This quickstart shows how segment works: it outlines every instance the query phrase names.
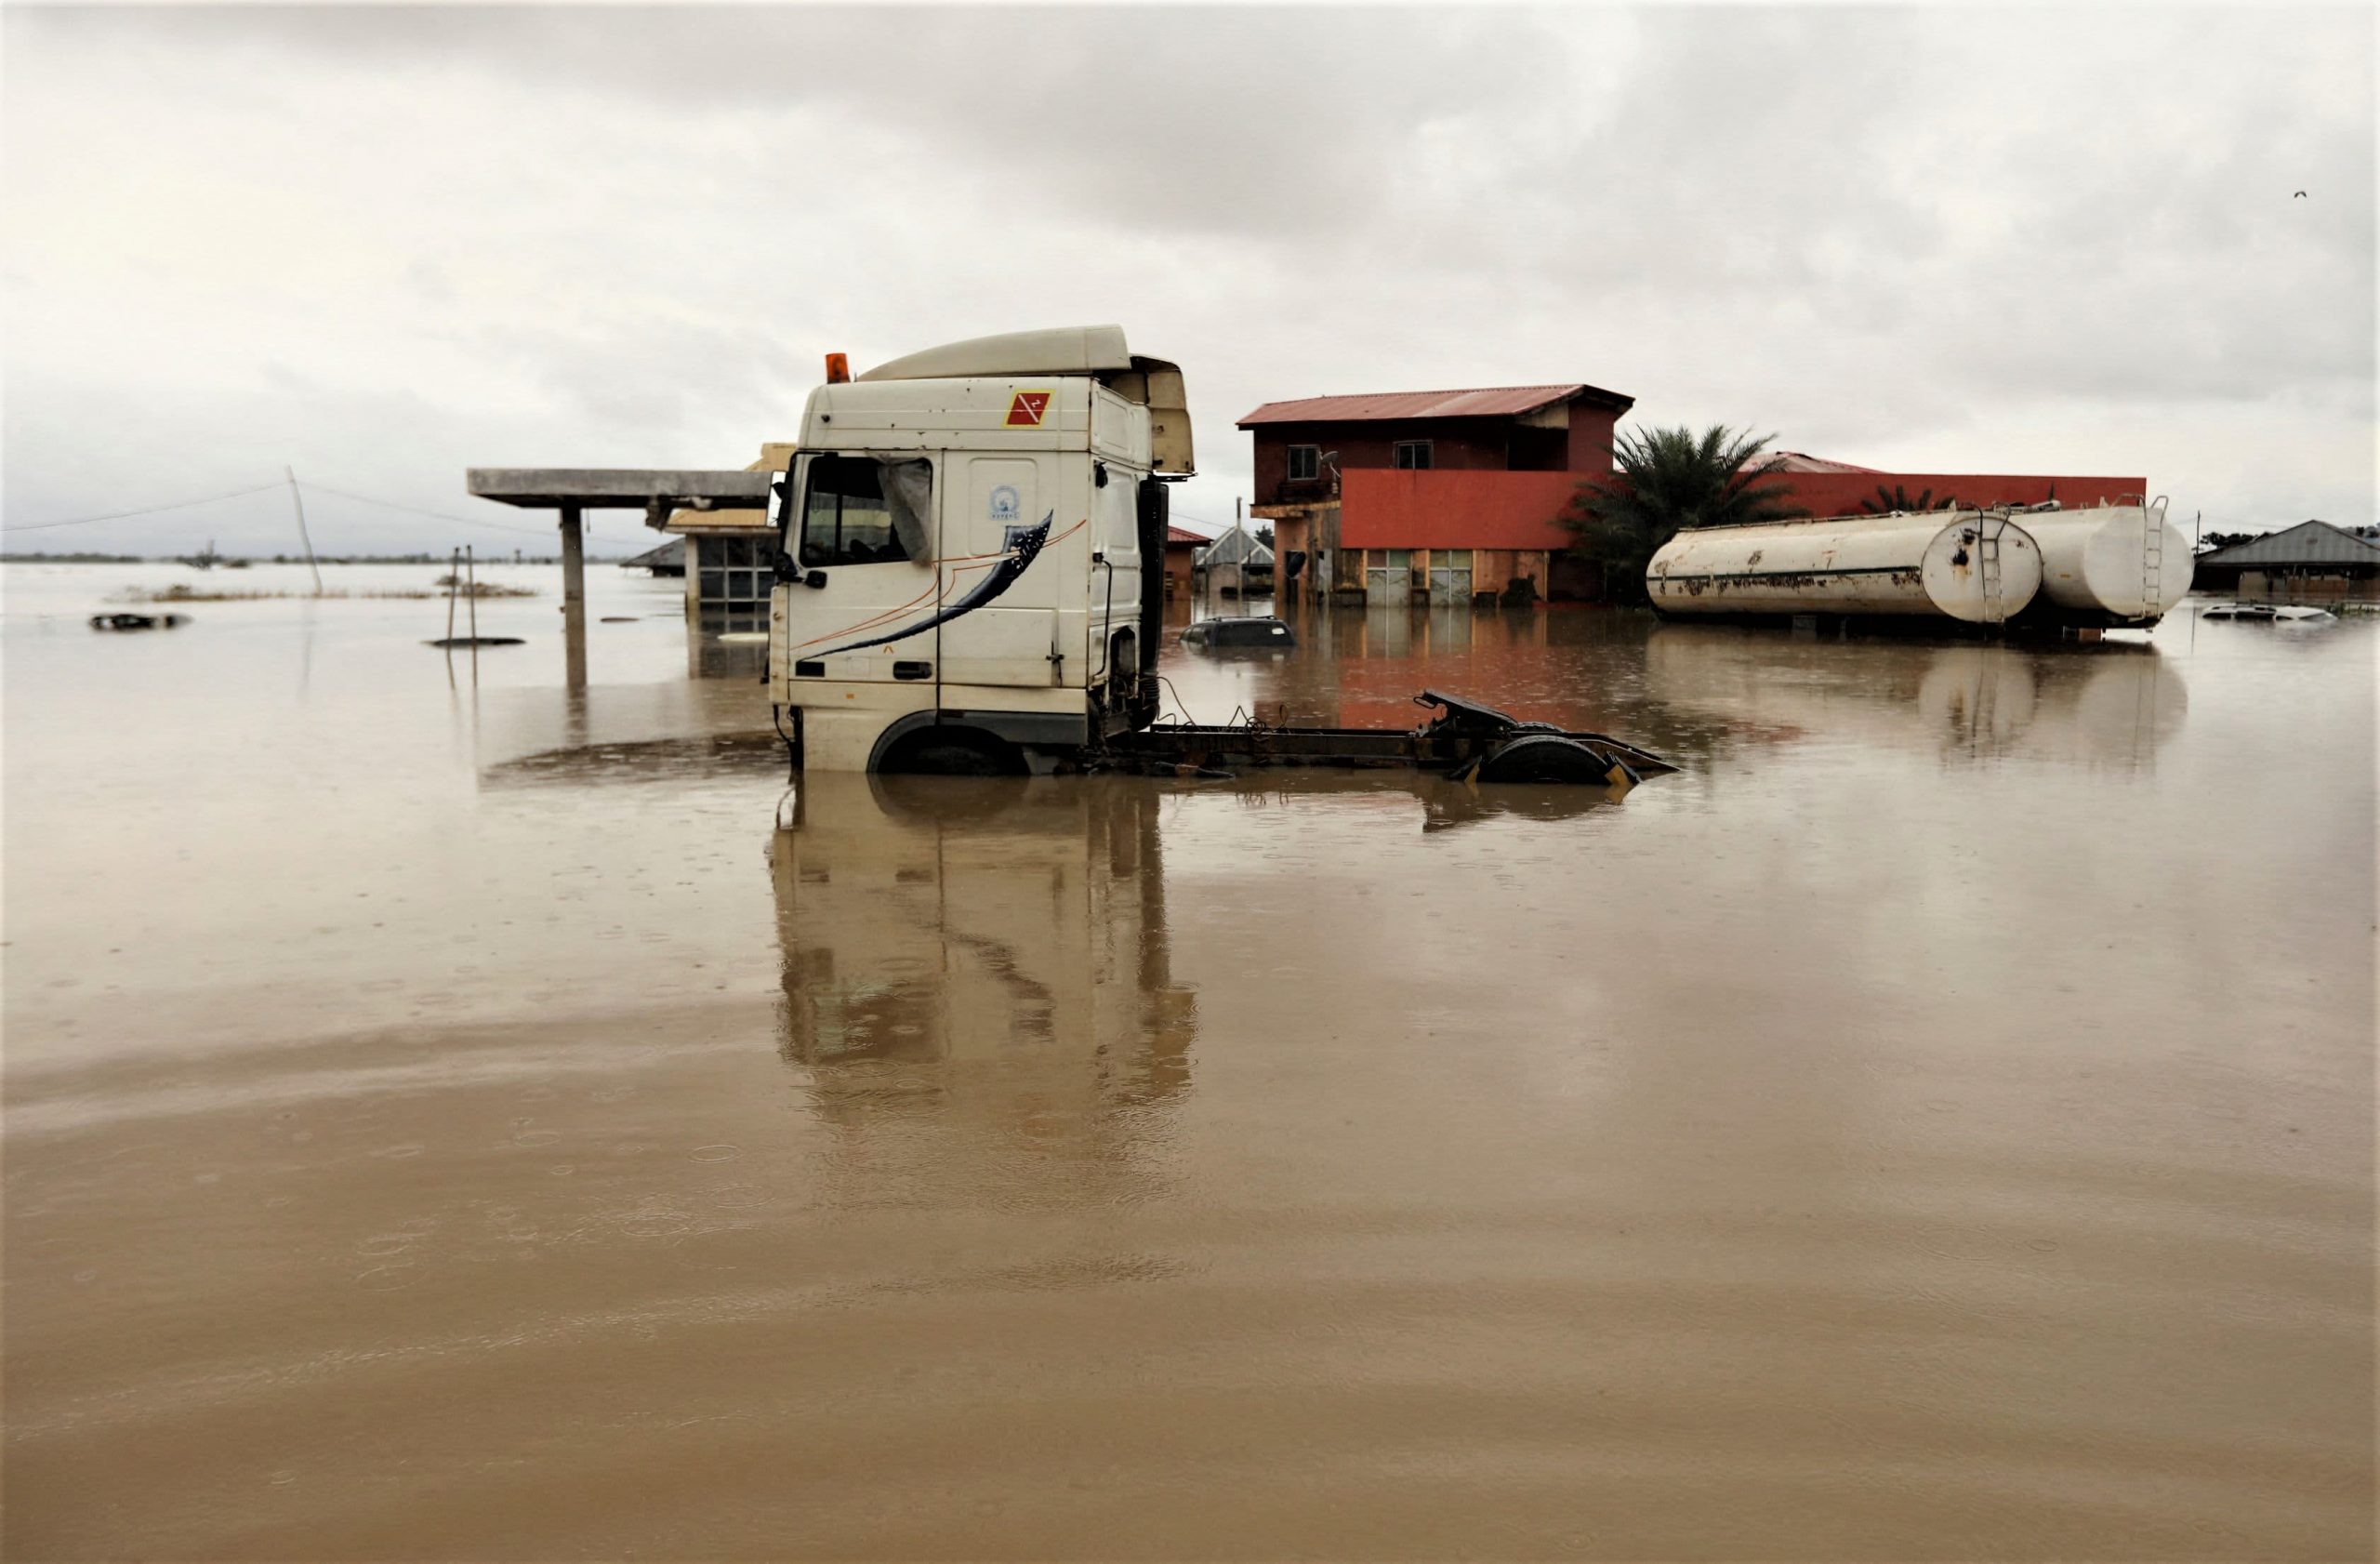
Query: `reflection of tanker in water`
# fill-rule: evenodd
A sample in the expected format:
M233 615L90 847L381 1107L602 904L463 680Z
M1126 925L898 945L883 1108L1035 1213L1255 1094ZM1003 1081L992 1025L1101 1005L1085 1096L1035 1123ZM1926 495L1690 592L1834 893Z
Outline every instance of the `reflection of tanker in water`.
M2008 757L2090 764L2141 764L2183 725L2188 702L2179 669L2152 647L2118 643L2036 651L1999 644L1925 645L1881 641L1792 642L1739 636L1712 627L1664 625L1647 643L1648 692L1662 704L1830 739L1872 738L1888 747L1905 748L1913 734L1932 734L1942 755L1972 759Z
M1115 1199L1111 1179L1163 1124L1154 1110L1187 1085L1196 999L1170 979L1155 789L1134 779L971 779L813 773L801 782L790 828L776 831L771 854L783 962L785 1056L804 1070L814 1108L870 1160L869 1186L880 1197L906 1157L921 1179L950 1156L949 1176L974 1180L1028 1200L1065 1197L1071 1173ZM963 1153L938 1139L945 1132L967 1137Z

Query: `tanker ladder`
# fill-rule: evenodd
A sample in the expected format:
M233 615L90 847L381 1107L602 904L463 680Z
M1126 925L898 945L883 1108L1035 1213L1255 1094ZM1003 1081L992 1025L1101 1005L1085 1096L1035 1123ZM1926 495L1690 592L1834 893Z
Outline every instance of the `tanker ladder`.
M1253 714L1226 724L1167 723L1116 736L1087 758L1089 768L1150 775L1222 775L1254 767L1413 768L1463 781L1604 786L1624 791L1646 776L1673 773L1680 768L1640 748L1597 733L1567 731L1546 723L1527 722L1456 696L1426 689L1414 697L1415 705L1438 711L1435 718L1410 730L1302 726L1267 722Z
M1999 517L2000 532L1992 529L1990 516L1979 518L1977 532L1977 560L1983 607L1983 623L1990 626L2003 625L2005 619L2001 551L2001 535L2010 524L2005 516Z
M2143 574L2143 615L2153 619L2162 614L2162 574L2167 497L2161 496L2152 504L2144 500Z

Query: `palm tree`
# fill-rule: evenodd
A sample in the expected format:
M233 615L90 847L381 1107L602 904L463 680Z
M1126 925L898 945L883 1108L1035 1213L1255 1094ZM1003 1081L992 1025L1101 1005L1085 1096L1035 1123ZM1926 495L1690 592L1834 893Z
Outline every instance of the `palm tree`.
M1888 489L1879 484L1873 498L1860 500L1861 510L1871 513L1902 512L1921 512L1937 509L1930 486L1912 499L1899 484ZM1946 494L1939 502L1939 509L1950 510L1956 509L1958 502L1955 497Z
M1645 570L1653 554L1682 528L1731 525L1789 519L1808 513L1785 498L1791 488L1751 465L1773 438L1714 425L1699 435L1686 426L1623 432L1610 447L1616 471L1581 484L1559 521L1577 536L1576 553L1602 569L1606 597L1615 602L1646 603Z

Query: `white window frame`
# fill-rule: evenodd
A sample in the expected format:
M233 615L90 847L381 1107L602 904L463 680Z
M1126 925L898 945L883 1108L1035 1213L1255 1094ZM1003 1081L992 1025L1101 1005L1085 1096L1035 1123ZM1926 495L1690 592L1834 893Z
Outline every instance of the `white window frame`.
M1293 444L1287 446L1288 458L1287 472L1288 481L1298 482L1313 481L1320 478L1321 448L1318 444ZM1307 457L1308 471L1299 471L1301 453Z
M1393 465L1397 471L1423 471L1434 470L1434 442L1429 439L1396 441L1393 447ZM1421 459L1415 463L1406 459L1408 452L1418 452Z

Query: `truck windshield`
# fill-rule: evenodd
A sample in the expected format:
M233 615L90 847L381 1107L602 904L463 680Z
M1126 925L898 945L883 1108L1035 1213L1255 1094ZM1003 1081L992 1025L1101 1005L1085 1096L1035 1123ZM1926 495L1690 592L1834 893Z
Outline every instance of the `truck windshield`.
M823 453L811 458L795 553L805 567L846 566L865 563L930 559L932 476L929 460Z

